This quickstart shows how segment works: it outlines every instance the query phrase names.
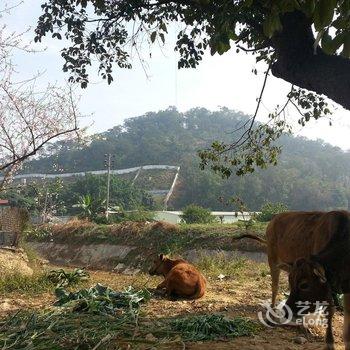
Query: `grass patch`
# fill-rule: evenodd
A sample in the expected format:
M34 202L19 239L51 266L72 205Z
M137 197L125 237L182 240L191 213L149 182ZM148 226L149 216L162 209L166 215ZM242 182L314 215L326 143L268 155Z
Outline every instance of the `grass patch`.
M243 272L247 265L247 260L243 258L239 258L233 259L225 254L223 253L219 253L213 256L207 255L201 256L196 264L196 265L200 270L205 272L206 275L213 276L217 276L221 274L228 276L239 276Z
M38 265L38 262L40 259L36 251L29 246L28 243L22 240L21 239L20 246L22 248L28 259L29 266L35 269Z
M52 291L58 286L72 287L86 281L90 276L82 269L76 269L71 272L66 271L62 269L57 270L53 270L49 272L35 272L33 275L29 276L17 273L11 274L6 274L0 277L0 294L10 293L14 292L33 295L42 293Z
M55 284L50 281L47 277L47 273L36 273L31 276L27 276L17 273L13 274L7 274L0 277L0 294L16 292L23 293L34 294L38 294L53 290Z
M235 318L231 319L218 314L213 314L209 315L203 315L193 316L177 319L171 322L172 329L180 333L183 340L186 341L198 341L222 339L245 336L251 336L257 333L260 327L256 322L242 318Z

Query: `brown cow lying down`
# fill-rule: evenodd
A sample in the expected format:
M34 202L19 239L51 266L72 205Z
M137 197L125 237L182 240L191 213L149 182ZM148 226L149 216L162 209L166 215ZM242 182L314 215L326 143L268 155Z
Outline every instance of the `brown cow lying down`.
M279 283L280 269L286 269L285 264L290 264L294 262L299 258L307 258L314 254L319 253L327 244L336 231L338 226L339 217L346 215L350 215L345 211L333 211L329 212L287 212L276 215L270 222L266 231L266 241L254 235L246 234L234 239L251 238L257 240L267 245L267 252L272 280L272 305L275 306Z
M204 277L194 266L182 259L173 260L168 258L165 255L161 254L154 262L149 272L150 275L160 275L164 276L165 280L157 286L157 289L161 289L165 288L167 297L181 297L189 299L195 299L200 298L204 295L206 287L206 281Z
M344 330L343 335L346 350L350 350L350 214L346 212L338 212L333 215L332 219L324 224L328 231L332 228L332 235L327 245L319 253L308 258L298 259L294 264L290 264L286 267L289 271L290 296L285 304L293 311L293 315L297 313L298 305L307 303L313 306L317 303L322 302L326 302L326 310L328 315L327 330L326 335L327 349L334 349L334 340L332 330L332 319L334 311L332 293L336 292L344 294Z

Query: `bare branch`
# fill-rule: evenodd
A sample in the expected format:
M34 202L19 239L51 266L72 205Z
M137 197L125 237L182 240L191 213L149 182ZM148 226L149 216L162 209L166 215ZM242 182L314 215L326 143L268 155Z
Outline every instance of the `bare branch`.
M13 78L16 70L12 60L12 52L17 49L27 51L32 51L25 43L23 39L24 33L14 33L8 34L5 25L0 30L0 172L3 178L0 183L0 192L11 179L15 172L19 170L25 160L43 150L52 140L59 140L79 130L78 125L79 112L77 110L76 102L71 85L63 87L49 85L45 88L37 88L38 75L26 80L17 83Z

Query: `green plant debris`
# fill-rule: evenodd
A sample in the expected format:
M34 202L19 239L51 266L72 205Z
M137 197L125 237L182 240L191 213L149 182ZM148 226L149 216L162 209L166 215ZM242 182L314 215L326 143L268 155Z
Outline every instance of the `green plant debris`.
M259 325L253 321L242 318L237 318L231 319L219 314L212 314L210 315L203 315L187 317L175 320L170 323L172 329L180 333L183 340L186 341L199 341L219 339L254 335L259 329Z
M90 276L88 272L84 269L78 268L71 271L66 271L63 269L51 270L48 274L48 279L58 287L66 287L75 285L80 282L88 280Z
M57 300L54 305L59 306L70 307L74 311L78 311L91 312L97 314L107 314L114 315L119 310L124 309L136 315L138 312L141 302L145 302L149 300L151 296L150 292L146 289L136 290L130 286L120 293L100 284L97 285L88 289L82 289L76 292L68 292L62 287L55 290Z
M115 315L108 315L74 312L66 308L53 311L45 311L37 312L21 311L0 322L0 346L2 350L13 349L57 350L70 349L120 349L124 348L133 349L141 344L147 344L155 347L160 344L174 344L179 342L194 341L220 340L243 336L250 336L256 334L260 328L258 324L250 320L239 318L230 319L218 314L195 316L172 320L153 321L147 320L135 320L128 312Z
M82 289L76 292L68 292L62 287L56 289L57 300L55 305L61 307L40 311L30 311L22 310L0 321L0 348L4 350L11 349L59 350L84 349L90 350L95 349L117 350L126 348L131 349L138 348L142 344L156 348L161 344L171 345L179 342L212 340L254 335L259 329L259 325L253 321L241 318L230 319L218 314L194 316L178 319L162 319L152 320L140 313L142 304L150 299L150 292L146 289L137 290L132 287L128 287L123 291L115 291L107 287L98 284L88 289Z
M105 339L117 338L121 334L125 337L131 339L135 328L135 321L126 315L118 317L108 317L100 315L95 315L91 318L91 314L83 313L74 313L66 311L54 311L34 312L22 311L0 322L0 345L1 349L15 349L19 350L24 349L46 350L73 349L92 349L98 344ZM109 349L118 349L117 345Z
M7 349L83 349L94 349L98 344L115 342L111 349L119 349L116 340L121 338L133 342L134 334L138 326L138 316L141 303L149 300L150 294L146 289L134 290L131 286L121 292L115 291L107 287L98 284L88 289L82 289L74 293L65 291L62 287L56 289L57 300L55 305L64 307L45 311L37 312L21 311L0 322L0 349Z

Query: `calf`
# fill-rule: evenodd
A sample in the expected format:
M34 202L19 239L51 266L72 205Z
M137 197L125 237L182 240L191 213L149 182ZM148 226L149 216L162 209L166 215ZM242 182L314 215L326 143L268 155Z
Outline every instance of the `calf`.
M154 262L149 272L150 275L160 275L164 276L165 280L157 286L157 289L161 289L165 288L167 297L181 297L189 299L196 299L200 298L204 295L206 287L206 281L204 277L194 266L182 259L173 260L168 258L165 255L161 254Z
M325 302L327 306L328 321L326 335L327 349L334 349L334 340L332 330L332 319L334 311L333 303L332 292L344 293L344 331L343 335L346 350L350 350L350 272L349 268L350 264L350 217L346 212L338 214L337 225L333 235L324 249L318 253L308 258L298 259L295 263L284 266L289 272L290 294L286 304L295 314L299 304L307 302L310 305L317 303ZM312 308L307 311L314 311Z
M276 215L270 222L266 231L266 240L260 238L254 235L246 234L234 239L251 238L257 240L267 245L267 252L272 281L272 306L275 306L276 299L278 291L280 271L287 269L287 265L292 263L301 258L307 258L321 251L328 243L336 231L338 223L340 217L350 215L345 211L318 212L287 212Z

